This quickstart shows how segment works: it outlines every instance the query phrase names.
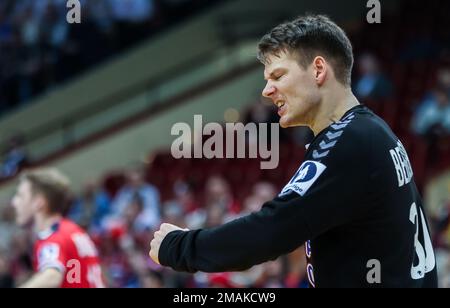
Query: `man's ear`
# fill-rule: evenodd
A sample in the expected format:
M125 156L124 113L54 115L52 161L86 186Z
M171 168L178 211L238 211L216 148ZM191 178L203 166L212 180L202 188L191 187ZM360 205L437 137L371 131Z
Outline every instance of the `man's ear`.
M43 194L37 192L33 199L33 205L34 209L36 212L41 211L43 211L47 205L47 202Z
M321 86L325 83L328 73L328 65L324 58L320 56L317 56L313 61L313 71L315 75L316 85Z

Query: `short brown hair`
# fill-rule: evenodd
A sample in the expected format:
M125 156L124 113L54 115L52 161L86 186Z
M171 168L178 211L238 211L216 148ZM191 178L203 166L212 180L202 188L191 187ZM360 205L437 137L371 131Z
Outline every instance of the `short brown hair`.
M289 22L284 23L276 27L263 37L258 46L258 58L263 64L267 64L267 57L273 55L278 56L282 52L289 52L299 56L299 63L303 69L306 69L312 62L316 56L322 55L328 59L335 73L337 80L345 86L351 86L351 73L354 61L353 50L351 43L344 31L335 23L326 16L322 15L306 15Z
M48 203L48 209L50 213L64 214L68 208L71 196L70 187L70 181L66 176L56 169L50 168L43 169L38 169L30 171L25 171L21 176L21 181L27 181L31 184L32 194L40 193L44 196Z

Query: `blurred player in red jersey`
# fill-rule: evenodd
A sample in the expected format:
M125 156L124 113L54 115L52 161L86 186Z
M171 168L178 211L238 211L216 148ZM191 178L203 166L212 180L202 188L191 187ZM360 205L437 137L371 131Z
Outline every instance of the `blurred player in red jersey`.
M57 170L51 169L42 169L23 174L12 202L16 212L16 220L19 225L24 226L32 224L37 237L34 249L34 266L36 274L21 287L30 288L89 288L104 287L103 278L96 247L87 233L74 223L62 217L68 203L70 187L69 180Z

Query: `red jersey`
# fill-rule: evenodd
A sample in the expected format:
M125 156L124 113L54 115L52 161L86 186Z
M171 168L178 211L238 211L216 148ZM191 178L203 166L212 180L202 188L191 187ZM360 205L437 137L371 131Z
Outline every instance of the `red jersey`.
M87 233L74 223L63 218L60 222L54 225L48 230L38 234L39 240L36 242L34 252L34 266L36 271L39 272L52 268L59 270L65 276L61 286L63 288L100 288L104 286L101 268L98 257L98 252L93 242Z

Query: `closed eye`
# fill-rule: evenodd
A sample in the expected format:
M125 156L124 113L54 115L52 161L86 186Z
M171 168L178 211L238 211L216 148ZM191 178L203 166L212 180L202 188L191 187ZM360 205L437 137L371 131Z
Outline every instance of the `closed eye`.
M275 76L274 79L275 81L279 81L284 75L279 75L281 76Z

